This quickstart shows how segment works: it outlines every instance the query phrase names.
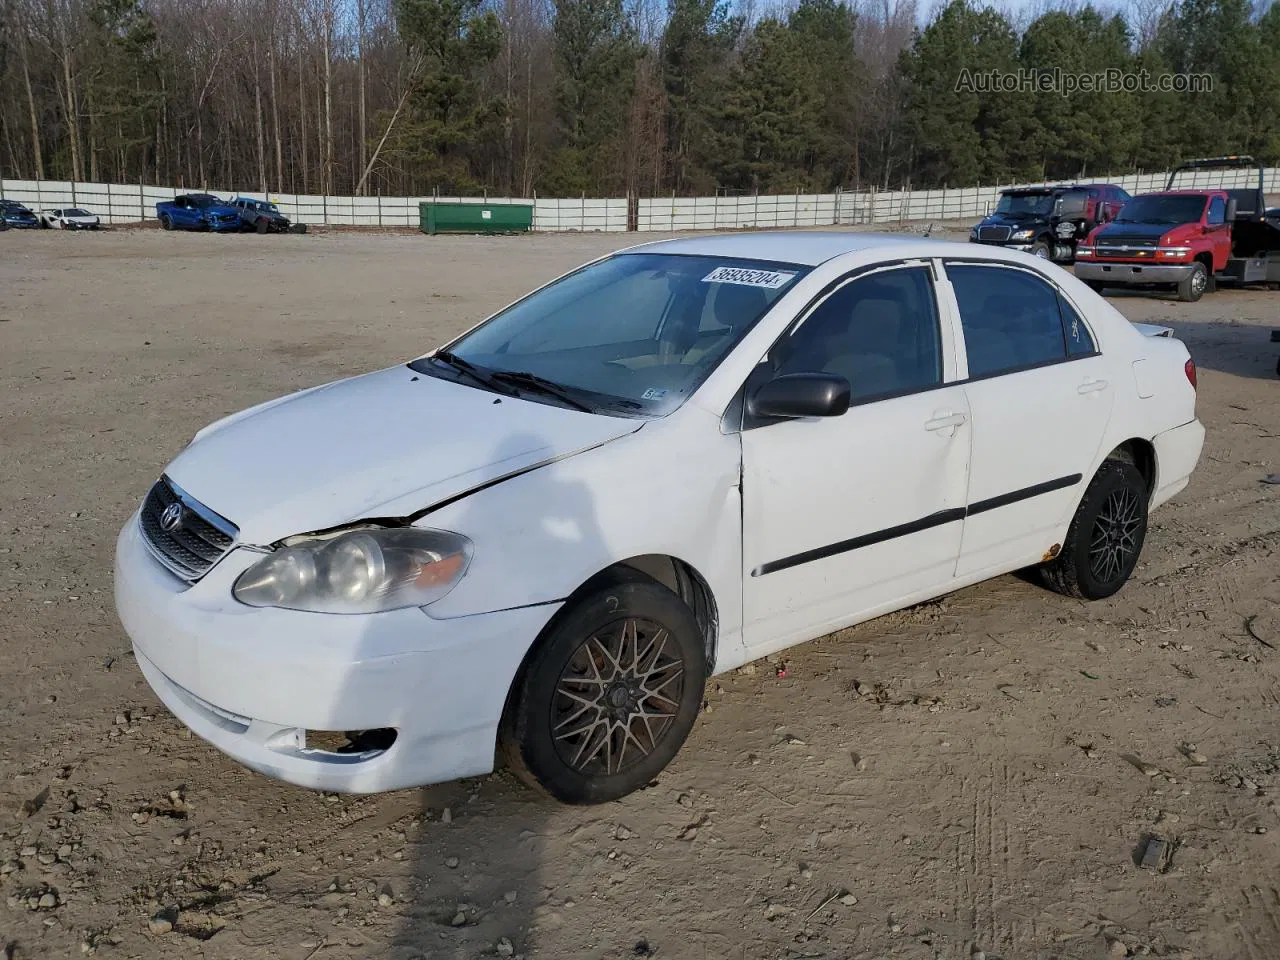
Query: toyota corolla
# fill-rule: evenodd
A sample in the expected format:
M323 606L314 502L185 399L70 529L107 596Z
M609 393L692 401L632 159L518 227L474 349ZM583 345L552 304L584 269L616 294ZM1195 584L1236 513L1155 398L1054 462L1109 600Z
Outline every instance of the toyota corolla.
M1140 330L1082 283L1049 262L999 248L833 232L721 236L650 243L596 260L542 287L435 351L408 362L280 398L207 425L166 468L118 537L115 602L144 675L166 706L201 737L254 770L306 787L349 792L381 791L487 773L500 757L526 780L566 803L607 802L649 783L675 755L695 722L707 678L784 648L1012 570L1038 567L1047 586L1078 599L1107 598L1129 579L1145 542L1148 513L1186 487L1205 437L1195 411L1196 370L1184 345L1165 330Z

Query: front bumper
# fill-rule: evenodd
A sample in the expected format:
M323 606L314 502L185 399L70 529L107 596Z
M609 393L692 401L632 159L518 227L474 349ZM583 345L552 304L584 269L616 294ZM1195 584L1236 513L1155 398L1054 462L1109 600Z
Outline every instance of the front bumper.
M230 595L236 577L261 555L244 549L234 550L193 587L177 580L152 558L142 541L135 514L121 532L116 548L115 595L118 614L133 643L140 669L165 706L199 736L251 769L297 785L336 792L371 793L451 780L492 771L498 726L509 689L527 649L560 605L552 604L451 619L435 619L416 607L372 615L329 615L245 606ZM364 754L338 754L305 747L305 731L351 731L394 728L397 739L388 749Z
M1175 264L1150 262L1138 263L1109 261L1076 260L1074 271L1077 278L1119 285L1163 284L1176 284L1189 276L1194 268L1195 263L1183 263Z

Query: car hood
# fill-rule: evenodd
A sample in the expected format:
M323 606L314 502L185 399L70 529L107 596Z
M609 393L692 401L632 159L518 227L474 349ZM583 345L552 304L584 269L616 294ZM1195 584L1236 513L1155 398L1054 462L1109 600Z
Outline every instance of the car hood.
M1113 221L1098 230L1094 236L1095 242L1099 240L1107 240L1120 237L1158 241L1163 235L1174 229L1178 225L1170 224L1160 224L1137 222L1127 222Z
M1044 216L1035 214L1002 214L991 214L980 223L984 226L1007 226L1024 229L1048 222L1048 218Z
M398 366L304 391L233 415L202 430L165 471L187 493L239 526L241 543L265 545L296 534L328 529L361 519L404 517L530 468L595 447L641 428L643 421L588 413L492 393Z

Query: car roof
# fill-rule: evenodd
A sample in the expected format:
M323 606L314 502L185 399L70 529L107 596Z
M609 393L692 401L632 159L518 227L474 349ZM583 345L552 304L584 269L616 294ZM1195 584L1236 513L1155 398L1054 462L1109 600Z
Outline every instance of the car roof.
M815 266L842 255L922 242L921 236L832 231L782 231L721 234L657 241L626 249L619 253L655 253L727 257ZM941 247L971 249L970 245L937 241L926 241Z
M1228 192L1223 188L1202 188L1200 189L1191 189L1169 190L1156 191L1140 194L1139 197L1162 196L1207 196L1211 194L1223 194Z

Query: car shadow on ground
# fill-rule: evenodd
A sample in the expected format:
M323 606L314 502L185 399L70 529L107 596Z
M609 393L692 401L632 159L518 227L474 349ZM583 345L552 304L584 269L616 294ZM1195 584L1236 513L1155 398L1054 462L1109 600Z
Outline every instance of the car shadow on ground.
M540 956L534 922L554 931L574 902L552 887L544 872L548 836L561 829L571 834L600 819L585 808L564 807L525 784L505 768L499 751L495 751L495 774L424 788L419 793L423 819L417 842L406 845L406 856L412 863L406 901L388 949L376 955L391 960ZM538 467L537 515L521 517L520 529L553 531L556 539L569 540L586 555L597 555L603 539L589 489L574 480L556 477L552 467ZM498 464L546 445L541 438L517 430L497 443L492 460ZM469 511L448 522L462 531L492 529L484 494L469 502L480 516L468 523ZM495 668L494 683L507 683L503 670ZM491 548L492 543L479 542L476 550ZM607 930L594 935L608 939Z

